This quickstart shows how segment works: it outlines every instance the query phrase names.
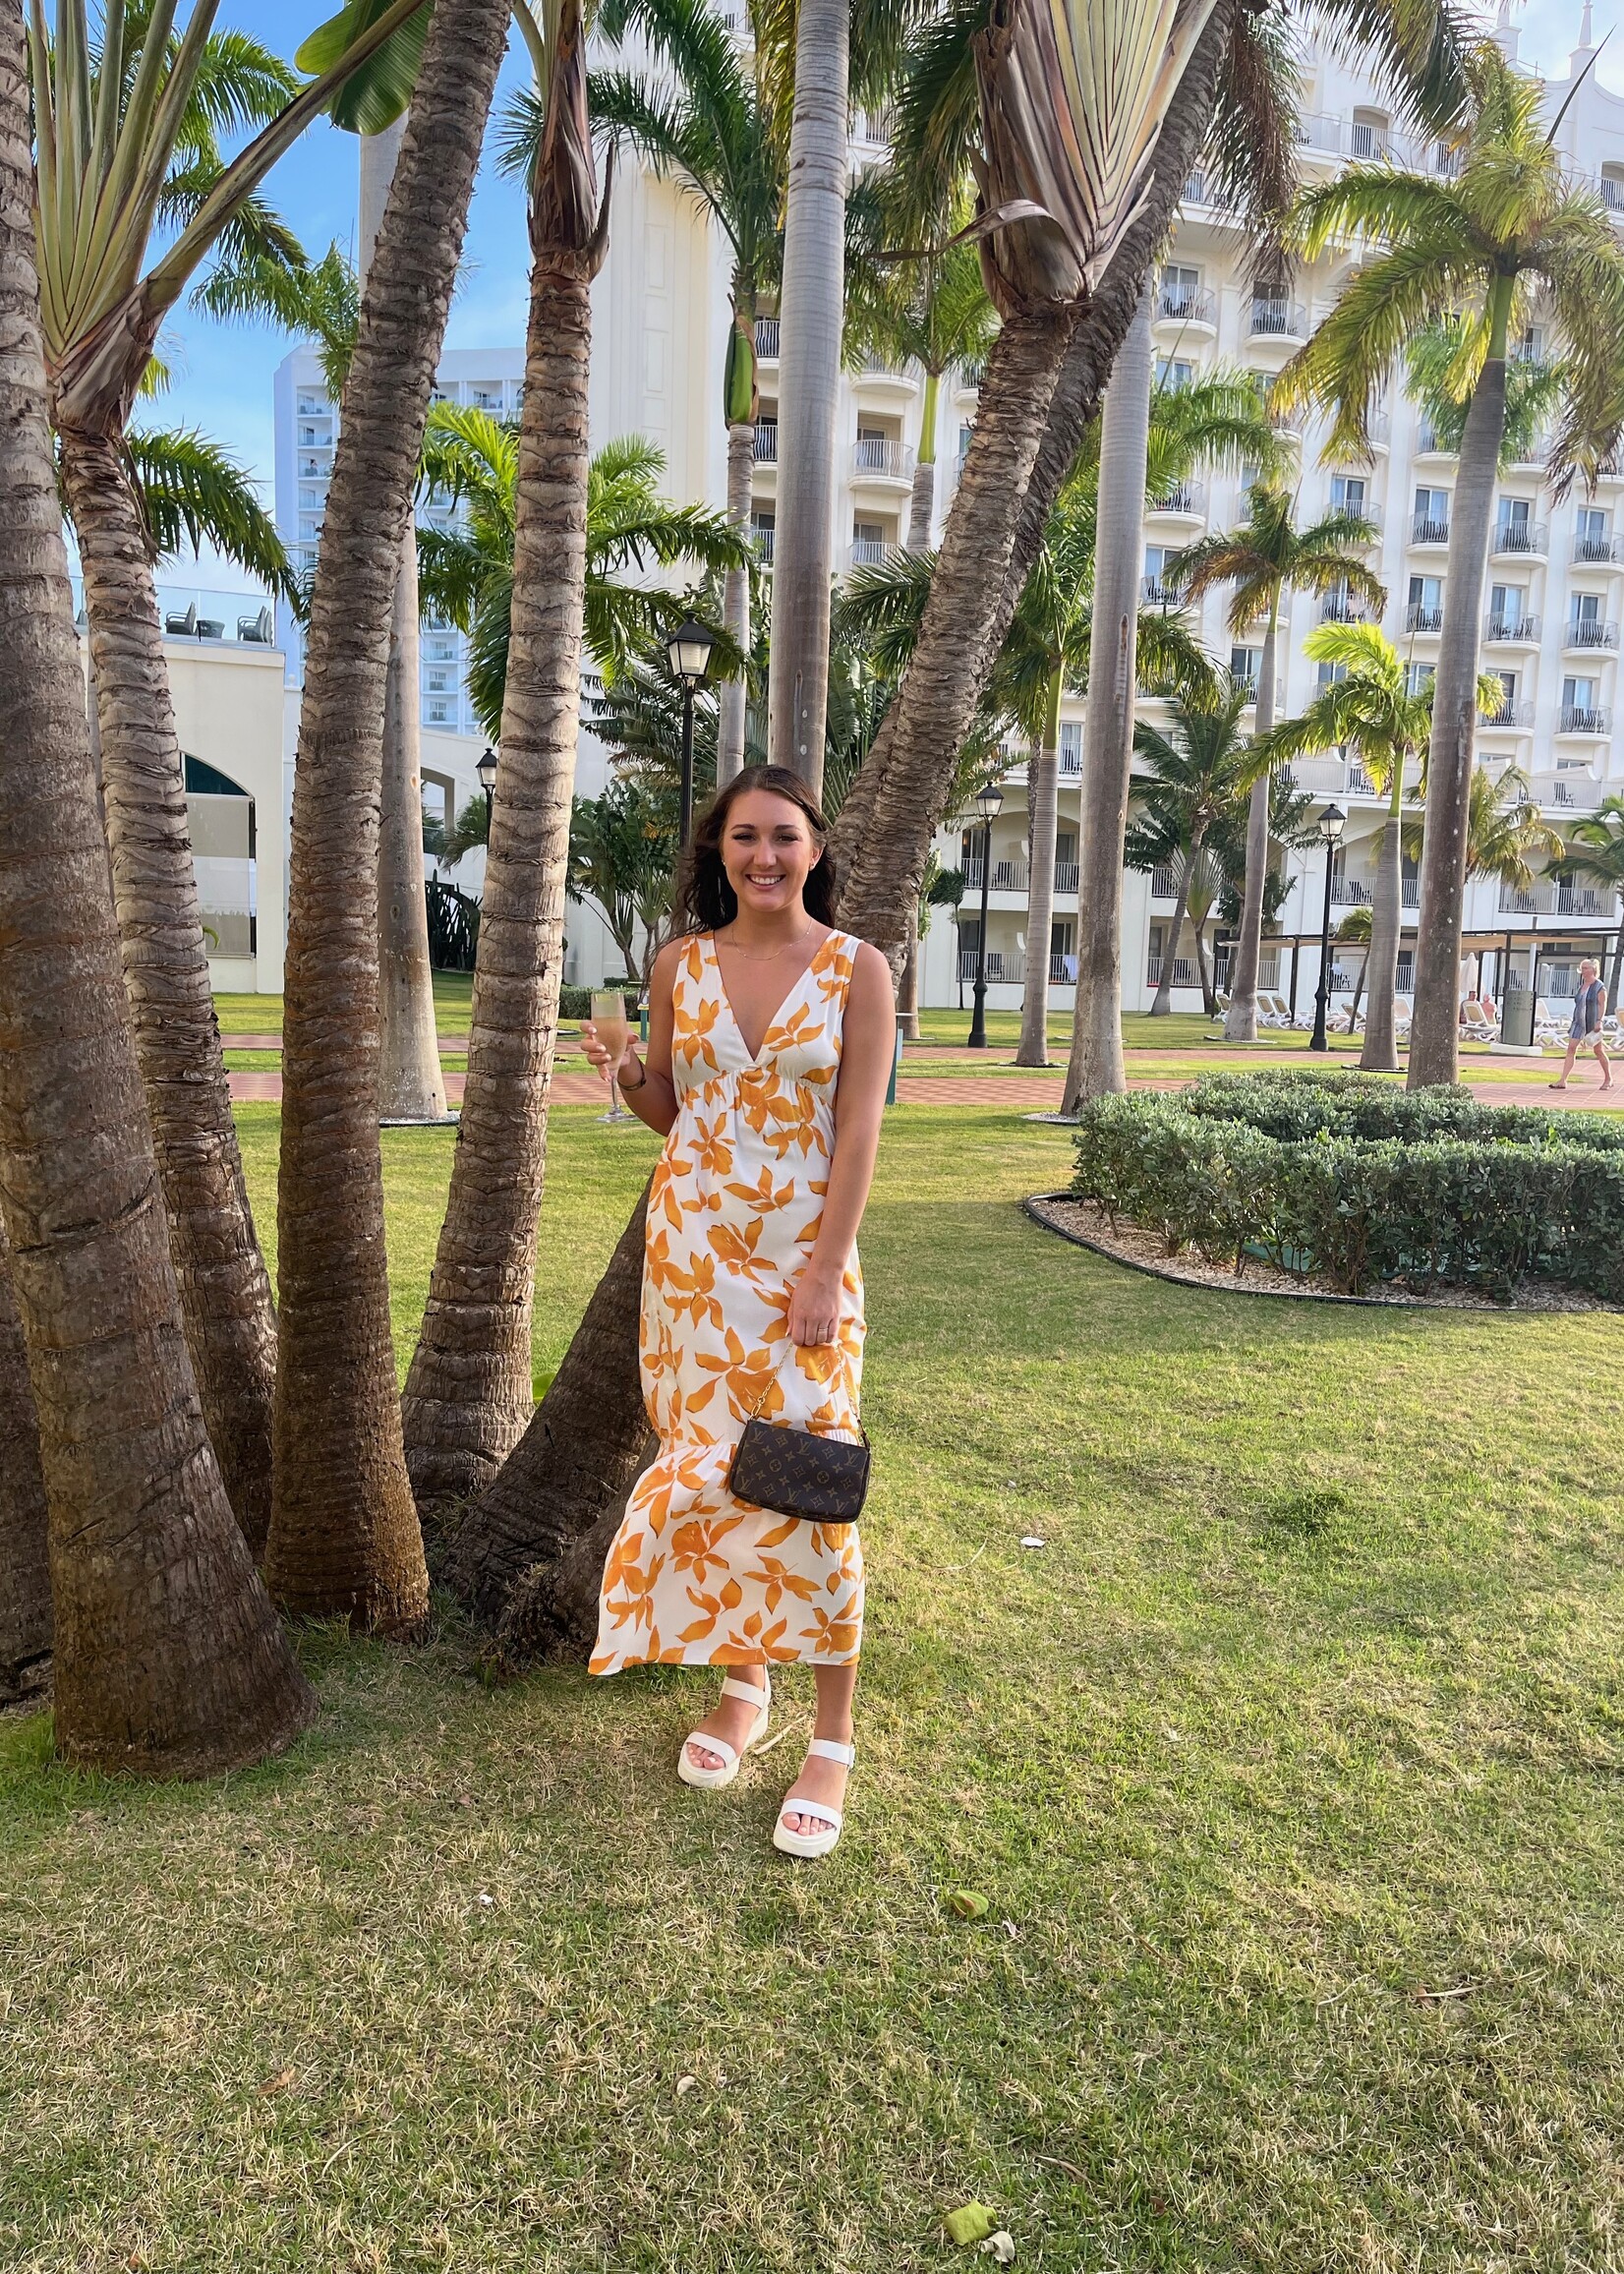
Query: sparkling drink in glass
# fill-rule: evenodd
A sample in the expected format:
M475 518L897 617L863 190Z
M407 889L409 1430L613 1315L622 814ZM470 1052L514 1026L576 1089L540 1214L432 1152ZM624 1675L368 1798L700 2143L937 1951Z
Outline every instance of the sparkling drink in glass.
M595 991L592 996L591 1015L597 1035L610 1053L610 1110L605 1118L617 1121L631 1118L621 1105L615 1076L630 1037L630 1026L624 995L618 991Z

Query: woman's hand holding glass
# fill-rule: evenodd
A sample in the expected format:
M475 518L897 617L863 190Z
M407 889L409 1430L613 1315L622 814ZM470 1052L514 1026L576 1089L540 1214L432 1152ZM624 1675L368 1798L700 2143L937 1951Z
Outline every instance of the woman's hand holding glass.
M582 1046L591 1064L608 1082L613 1083L629 1069L633 1087L641 1077L641 1067L632 1051L629 1022L624 998L616 993L595 993L592 1002L592 1018L582 1024Z

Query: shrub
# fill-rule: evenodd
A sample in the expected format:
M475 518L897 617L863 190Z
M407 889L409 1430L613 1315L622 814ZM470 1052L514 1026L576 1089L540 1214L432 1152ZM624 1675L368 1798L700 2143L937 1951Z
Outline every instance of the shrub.
M1408 1095L1378 1082L1343 1078L1212 1077L1177 1097L1108 1097L1085 1108L1078 1127L1073 1194L1162 1235L1171 1254L1190 1247L1241 1271L1250 1251L1304 1277L1316 1270L1347 1294L1388 1280L1422 1286L1461 1285L1507 1298L1521 1282L1541 1279L1624 1302L1624 1135L1588 1117L1571 1121L1521 1108L1482 1108L1461 1090Z

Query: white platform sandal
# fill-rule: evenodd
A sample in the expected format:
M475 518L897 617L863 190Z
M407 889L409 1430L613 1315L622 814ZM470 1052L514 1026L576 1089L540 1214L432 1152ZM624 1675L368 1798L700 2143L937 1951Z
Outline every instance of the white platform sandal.
M720 1789L731 1784L738 1773L742 1756L763 1739L768 1726L771 1702L770 1684L760 1688L728 1675L722 1684L721 1695L754 1702L760 1710L739 1751L723 1738L700 1730L691 1731L679 1751L677 1774L682 1782L700 1789ZM724 1766L714 1770L698 1767L689 1759L688 1744L696 1744L723 1757Z
M777 1850L800 1859L815 1860L829 1855L839 1841L843 1822L843 1809L836 1804L796 1797L785 1799L775 1825L773 1843ZM813 1737L806 1756L836 1761L849 1769L854 1765L855 1747L849 1743ZM791 1832L783 1819L791 1814L815 1817L826 1822L827 1829L811 1834Z

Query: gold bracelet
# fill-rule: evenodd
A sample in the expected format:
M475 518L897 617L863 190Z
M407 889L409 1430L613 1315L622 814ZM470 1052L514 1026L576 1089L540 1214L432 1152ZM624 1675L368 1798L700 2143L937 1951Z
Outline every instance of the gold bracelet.
M627 1083L623 1078L618 1078L618 1085L623 1095L629 1090L636 1091L647 1085L647 1070L642 1064L634 1059L634 1064L638 1064L641 1078L636 1083Z

